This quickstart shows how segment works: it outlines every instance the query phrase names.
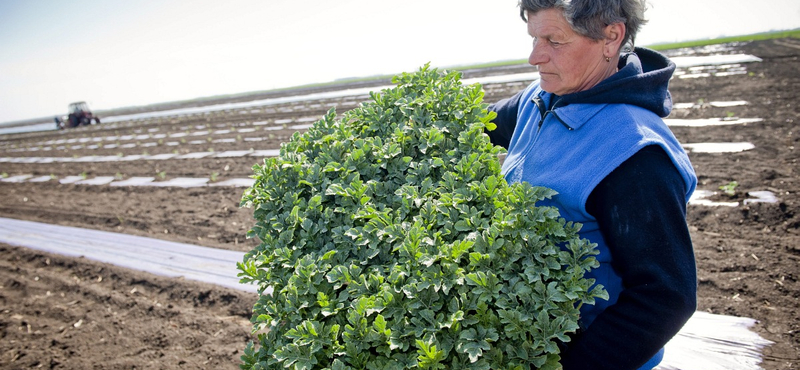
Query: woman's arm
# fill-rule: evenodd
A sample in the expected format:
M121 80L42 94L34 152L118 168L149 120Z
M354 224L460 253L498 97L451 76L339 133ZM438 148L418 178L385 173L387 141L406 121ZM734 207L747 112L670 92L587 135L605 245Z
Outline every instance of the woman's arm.
M659 351L680 329L696 309L696 269L693 249L685 217L686 206L683 180L664 150L654 145L642 149L610 174L594 189L587 202L587 211L596 218L611 253L615 271L621 276L624 288L617 302L599 315L589 328L575 338L562 358L563 369L611 369L616 370L637 369Z
M497 113L497 117L492 121L498 126L494 131L487 131L488 136L493 144L501 146L507 149L516 126L518 109L522 94L522 90L510 98L501 100L496 103L489 106L488 109Z

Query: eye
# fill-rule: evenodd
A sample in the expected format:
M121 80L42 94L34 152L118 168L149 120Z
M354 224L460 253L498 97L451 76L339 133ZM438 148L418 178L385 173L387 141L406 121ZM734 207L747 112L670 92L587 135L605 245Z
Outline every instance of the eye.
M548 41L551 45L556 46L562 45L562 43L554 40L552 39L548 39Z

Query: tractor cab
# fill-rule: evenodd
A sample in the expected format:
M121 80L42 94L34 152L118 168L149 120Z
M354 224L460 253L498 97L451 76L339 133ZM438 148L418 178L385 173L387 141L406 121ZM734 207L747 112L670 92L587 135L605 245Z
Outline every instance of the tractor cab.
M72 114L78 114L91 113L89 109L88 104L85 102L74 102L76 103L71 103L69 106L69 113Z
M71 128L86 125L90 125L94 123L100 123L99 117L93 115L86 102L80 101L82 102L76 102L69 104L68 111L69 113L66 122L64 122L64 127Z

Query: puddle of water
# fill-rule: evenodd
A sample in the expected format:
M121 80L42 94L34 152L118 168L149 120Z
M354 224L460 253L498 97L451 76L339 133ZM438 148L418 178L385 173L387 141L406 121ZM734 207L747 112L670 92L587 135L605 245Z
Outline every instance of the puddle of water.
M740 43L729 43L725 44L716 44L699 47L683 48L664 51L671 58L679 56L688 56L700 54L722 53L731 51Z
M778 203L778 199L774 193L770 191L752 191L747 194L752 197L744 200L743 202L744 204L757 203Z
M12 127L4 128L0 128L0 135L8 134L23 133L31 132L50 131L56 131L55 126L53 122L46 123L40 123L31 125Z
M729 119L725 118L712 118L708 119L666 119L662 120L669 126L680 127L701 127L712 126L735 125L740 125L758 122L762 122L764 120L760 118L733 118Z
M736 153L754 149L755 147L752 143L746 142L741 142L739 143L695 143L683 144L683 147L688 150L695 153Z
M688 68L698 66L705 66L718 65L733 64L757 62L761 62L763 60L752 55L742 54L728 54L726 55L689 56L680 56L672 57L671 60L676 64L678 68Z

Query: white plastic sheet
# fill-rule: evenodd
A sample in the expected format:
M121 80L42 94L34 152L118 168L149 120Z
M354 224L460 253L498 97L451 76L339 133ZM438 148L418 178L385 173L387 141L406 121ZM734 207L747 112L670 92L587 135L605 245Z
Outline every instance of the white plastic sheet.
M118 233L48 224L4 218L0 218L0 242L62 255L85 258L163 276L180 277L219 285L246 291L256 292L256 286L240 284L236 264L242 261L244 254L239 252L198 246Z

